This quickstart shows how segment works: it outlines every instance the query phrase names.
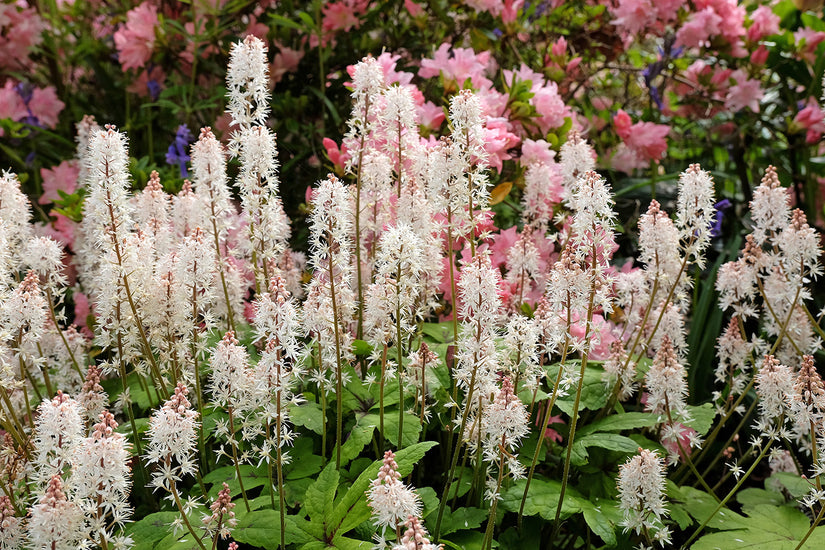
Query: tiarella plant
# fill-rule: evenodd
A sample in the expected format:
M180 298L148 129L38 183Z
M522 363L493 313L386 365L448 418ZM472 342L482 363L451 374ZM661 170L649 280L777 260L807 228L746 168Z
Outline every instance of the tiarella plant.
M825 37L825 24L785 2L749 10L730 0L683 5L625 0L586 4L501 2L389 3L402 25L385 35L392 45L416 26L440 39L494 21L496 31L469 33L477 50L449 44L405 52L404 66L417 65L417 75L398 68L402 58L387 52L346 67L348 93L334 82L345 29L380 26L377 3L313 1L311 13L292 6L188 5L177 9L146 2L123 13L116 29L106 15L94 24L113 35L120 82L136 81L158 100L144 105L146 125L126 116L124 130L83 116L61 172L30 179L18 158L31 139L36 160L55 133L56 95L6 80L0 92L1 146L21 171L0 176L0 548L200 549L439 548L815 547L824 544L825 386L816 368L825 331L816 281L822 273L814 182L822 163L799 140L816 143L825 129L819 104L793 101L820 95L820 65L810 60ZM19 2L0 9L0 48L24 52L17 72L43 61L56 85L69 86L55 61L68 39L57 33L66 5L43 7L36 15ZM286 44L298 45L312 56L313 124L289 126L309 105L270 88L299 66L301 53ZM156 118L173 104L185 124L203 123L196 141L180 123L164 169L152 163L153 132L169 124ZM329 172L297 199L299 165L316 175L319 157L296 146L343 131L340 144L325 138ZM750 129L786 138L765 149L793 152L794 159L774 169L741 140ZM604 34L598 49L572 33L549 43L537 29L561 21ZM749 218L723 223L724 197L750 206ZM760 77L770 52L794 65L793 82L783 80L783 67ZM722 136L729 140L726 160L690 144ZM537 73L535 56L516 42L533 37L546 50ZM166 75L163 53L175 50L188 66ZM239 15L250 29L229 47L226 32ZM55 204L47 225L26 190ZM763 86L786 93L763 116ZM218 73L218 50L228 59L224 88L207 78ZM283 37L273 61L259 33ZM25 18L51 27L24 41ZM498 77L486 46L502 44ZM217 121L218 88L226 94L226 116ZM751 189L749 170L765 171L760 185ZM735 112L743 127L720 129ZM77 24L93 24L77 3Z

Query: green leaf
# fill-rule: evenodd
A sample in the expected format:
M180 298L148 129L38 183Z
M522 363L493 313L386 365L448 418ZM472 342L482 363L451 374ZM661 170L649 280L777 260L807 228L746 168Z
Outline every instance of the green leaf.
M423 507L421 518L425 519L429 514L437 509L439 505L439 500L435 490L431 487L423 487L415 490L421 499Z
M302 426L320 435L323 431L323 413L320 404L316 403L308 398L305 402L299 405L290 404L288 407L290 420L297 426Z
M373 351L373 346L363 340L355 339L352 344L355 355L361 357L368 357Z
M596 498L592 503L588 502L589 506L584 506L583 515L586 522L595 535L601 538L606 545L611 546L617 544L615 531L617 527L623 519L623 514L619 507L619 502L606 499L600 499Z
M799 539L787 539L775 533L755 529L753 530L738 530L724 531L703 536L691 546L691 550L724 550L735 549L764 550L795 550L799 543ZM805 548L811 550L825 546L825 527L818 527L806 542Z
M448 343L453 341L454 332L453 331L453 322L444 322L442 323L421 323L421 329L423 334L440 343Z
M452 511L446 508L442 521L442 525L441 534L446 535L464 529L474 529L480 527L486 520L489 514L489 510L485 509L471 508L462 507Z
M334 526L335 532L345 533L361 523L368 520L371 514L366 502L366 492L371 482L376 476L383 463L382 459L376 461L362 472L343 497L335 506L330 524ZM403 477L412 472L414 465L418 463L428 450L438 443L433 441L425 441L397 451L395 459L400 473Z
M334 498L338 487L339 473L335 466L335 462L331 462L321 473L318 478L307 490L305 497L305 504L308 515L313 522L318 524L322 523L326 525L332 522L329 521L333 508Z
M299 479L312 476L321 470L324 461L322 457L311 454L293 458L292 462L284 467L286 479Z
M371 425L356 424L351 431L348 438L341 447L341 464L347 463L357 457L362 451L372 440L375 427Z
M404 413L404 426L402 435L403 439L401 447L405 448L418 442L421 426L419 418L408 413ZM384 419L384 437L394 446L399 447L398 436L398 429L399 415L397 410L389 411L385 410ZM378 429L380 423L380 414L376 413L370 413L358 419L358 425L363 426L371 426Z
M775 479L795 498L801 498L808 494L813 486L812 482L796 474L785 472L776 472L770 479Z
M705 522L711 515L717 507L718 503L712 496L700 490L687 486L682 486L680 492L683 500L682 504L685 510L701 524ZM747 522L745 517L730 510L730 509L722 507L708 522L707 527L717 529L730 529L747 528Z
M241 493L240 484L236 477L235 466L227 466L216 469L203 478L204 483L212 485L208 492L211 497L216 497L218 492L222 489L222 484L225 483L230 487L231 494L233 497ZM252 489L263 486L268 484L268 474L265 466L259 469L249 465L240 465L239 468L243 481L245 491L248 492Z
M176 512L156 512L148 515L142 519L130 525L126 530L126 534L130 535L135 542L134 550L152 550L157 542L169 535L171 531L170 526L173 520L180 515Z
M587 447L597 447L620 452L633 453L638 450L638 444L630 438L618 434L606 433L594 433L583 438L577 439L573 446L571 457L571 462L575 465L581 465L586 463L588 455Z
M795 549L810 527L810 520L794 506L777 506L762 503L749 511L749 516L735 525L728 523L723 523L718 526L723 532L704 535L692 548L701 550L737 548L749 548L754 550ZM825 545L825 528L816 528L806 543L806 548L819 548Z
M240 520L232 532L232 537L235 541L270 550L277 550L280 545L280 516L278 511L270 509L251 511ZM286 544L297 543L305 543L312 540L309 535L297 527L292 516L285 516L285 523L286 528L284 536Z
M546 480L538 478L534 478L531 483L524 509L524 516L538 515L547 520L554 520L561 489L561 482L553 480ZM590 504L572 487L568 485L561 511L561 518L563 519L580 512ZM502 493L501 506L506 510L513 512L518 512L524 491L526 480L520 480Z
M585 426L577 431L577 436L584 437L592 433L601 432L621 431L648 427L656 425L659 421L659 415L653 413L637 412L627 412L629 413L614 414Z
M587 409L592 410L598 410L605 406L608 398L608 393L605 389L605 385L602 379L602 369L593 367L588 367L585 371L582 383L582 390L579 405L579 410ZM575 400L575 390L571 390L570 394L556 401L556 405L569 416L572 416L573 405ZM558 372L558 365L553 365L548 368L548 374L551 380L555 380ZM580 368L580 363L576 361L567 362L566 368L578 371Z
M736 496L737 501L743 506L743 510L747 512L756 506L765 504L779 506L785 504L785 499L783 495L775 491L751 487L739 491Z
M691 416L691 420L683 423L696 431L700 437L707 434L712 426L716 415L716 411L712 403L706 403L699 406L687 406L688 410Z

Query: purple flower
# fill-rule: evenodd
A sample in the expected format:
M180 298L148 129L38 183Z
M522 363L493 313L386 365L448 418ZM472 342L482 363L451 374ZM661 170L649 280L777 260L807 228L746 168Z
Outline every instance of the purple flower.
M715 213L714 220L711 224L710 229L710 233L711 237L717 237L721 235L721 228L724 215L724 211L732 206L732 203L727 199L723 199L714 205Z
M150 95L153 101L157 100L160 94L161 90L161 85L156 79L152 79L147 82L147 88Z
M193 136L187 126L184 124L178 127L174 141L170 145L167 151L166 158L167 164L173 165L178 164L179 166L182 179L189 177L186 165L190 158L187 152L189 146L193 140Z

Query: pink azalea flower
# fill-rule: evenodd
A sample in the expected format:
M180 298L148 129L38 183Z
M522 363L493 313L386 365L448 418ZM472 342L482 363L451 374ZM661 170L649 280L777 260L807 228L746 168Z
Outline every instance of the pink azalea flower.
M450 43L443 43L436 51L433 59L421 59L421 68L418 73L421 78L430 78L443 75L445 81L454 82L461 86L469 78L474 88L479 89L488 88L492 82L484 76L490 62L490 51L485 51L477 54L470 48L451 48Z
M41 168L40 172L42 180L42 186L43 192L38 201L39 204L46 204L59 199L58 190L71 194L76 190L79 171L78 161L74 160L64 160L58 165L51 168Z
M696 10L700 11L710 7L721 19L719 26L719 34L730 44L736 48L739 38L745 36L744 22L746 11L744 7L737 4L737 0L695 0Z
M254 14L250 14L248 23L246 28L242 34L243 36L252 35L267 43L267 35L270 28L264 23L259 21Z
M812 64L816 62L816 57L815 53L818 45L825 39L825 32L818 31L805 27L794 32L794 37L798 50L798 54L800 58Z
M779 24L781 20L779 16L773 13L772 8L766 5L760 5L751 15L752 24L747 31L747 38L749 41L756 42L768 36L774 35L779 33Z
M438 130L446 118L445 116L444 109L430 101L427 101L418 108L419 120L421 125L430 130Z
M90 303L87 295L81 292L77 291L72 294L72 299L75 305L74 310L74 324L79 327L86 327L87 323L87 319L91 312Z
M322 142L328 157L335 167L336 171L343 173L346 162L349 160L349 156L346 147L343 143L340 149L335 141L329 138L323 138Z
M7 80L3 88L0 88L0 119L10 119L14 121L18 121L28 116L28 110L20 95L15 88L15 83L11 80Z
M146 2L127 12L127 22L114 35L114 41L123 71L133 68L142 68L151 57L155 39L155 29L158 24L157 7Z
M616 149L611 159L611 167L615 170L628 174L632 174L636 169L648 167L648 163L635 152L628 147L625 143L621 143Z
M325 32L348 31L353 28L358 28L360 24L359 16L361 15L368 9L370 0L341 0L337 2L325 3L323 9L322 27Z
M632 119L626 112L620 109L613 118L614 125L617 133L620 138L625 141L630 138L632 123Z
M149 71L145 68L139 73L136 79L127 86L127 91L135 94L141 97L156 97L164 87L166 79L166 74L160 66L154 65ZM184 53L183 51L180 56L183 57Z
M691 446L691 436L697 434L695 430L680 423L676 423L674 427L679 435L678 436L678 442L670 439L661 441L670 456L678 456L683 460L685 459L685 455L690 452Z
M627 141L627 145L637 153L647 160L657 160L663 157L667 147L667 143L666 139L669 133L670 129L667 125L662 125L649 122L637 122L633 127L633 133Z
M486 128L485 142L484 146L487 153L489 166L500 172L503 166L503 161L511 159L512 155L507 151L519 144L520 139L516 135L509 131L509 121L504 118L492 118L488 117Z
M179 55L180 59L191 65L194 61L196 46L198 51L197 54L201 60L219 53L219 49L213 44L205 45L202 39L196 41L196 35L202 35L205 31L202 23L200 21L197 33L195 23L191 21L184 23L184 29L186 33L186 47Z
M735 112L745 108L749 108L754 112L759 112L760 108L759 103L763 96L763 91L761 88L759 80L749 79L744 71L740 69L733 72L729 77L737 82L729 88L725 101L725 107L731 111Z
M631 150L643 159L648 161L661 159L667 149L666 139L670 129L667 125L662 125L649 122L638 122L631 125L629 115L620 109L614 117L614 123L617 133Z
M404 5L410 15L415 18L424 13L424 9L421 5L417 3L412 0L404 0Z
M825 115L815 98L809 98L806 106L797 113L792 122L794 126L807 130L806 137L806 142L809 144L817 143L825 132Z
M567 48L567 43L566 39L562 36L554 42L551 48L551 54L556 57L561 57L566 54Z
M409 85L414 75L410 72L400 71L396 70L397 62L401 59L401 55L394 55L389 52L384 52L376 58L377 63L381 66L385 79L385 84L390 85L396 83L403 85Z
M23 69L29 64L28 54L30 49L42 40L41 34L45 27L45 23L39 16L34 8L24 7L26 2L3 2L0 6L0 69Z
M560 414L557 416L551 416L548 420L547 425L545 428L545 438L560 443L562 442L562 436L555 430L548 427L557 424L566 424ZM536 413L534 422L535 426L540 427L541 422L544 417L544 408L548 405L547 401L541 401L538 406Z
M610 10L614 18L611 23L616 26L622 34L637 35L654 22L655 12L650 0L618 0L615 6Z
M751 63L757 66L761 66L766 63L769 55L769 52L765 45L760 45L757 49L752 52L750 59Z
M493 267L498 268L506 264L507 257L510 249L515 245L519 238L518 228L515 226L502 230L497 233L492 235L492 243L490 246L491 254L490 259Z
M32 96L28 103L28 107L31 112L44 127L53 128L57 125L59 113L62 111L65 105L57 96L56 90L52 85L45 88L35 88L32 92Z
M691 14L688 20L677 32L675 45L687 47L706 47L710 46L710 39L720 34L720 26L723 20L715 11L710 8L705 9Z
M53 212L49 214L56 219L51 224L47 224L45 228L45 234L51 237L65 246L73 248L75 228L77 224L64 215Z
M551 145L544 140L537 140L525 139L522 143L522 152L521 161L523 165L534 164L541 162L546 164L550 164L554 162L555 152L551 149Z
M276 43L279 49L279 53L275 54L273 62L270 69L270 81L272 86L280 82L285 74L296 71L300 62L304 56L304 52L300 50L295 50L287 47L280 44Z

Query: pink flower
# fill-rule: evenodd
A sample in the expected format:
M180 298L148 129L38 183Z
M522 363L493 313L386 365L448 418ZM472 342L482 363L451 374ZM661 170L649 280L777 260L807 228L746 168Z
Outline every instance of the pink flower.
M710 39L720 34L720 26L723 20L713 9L707 8L706 9L693 13L688 20L677 32L675 45L687 47L706 47L710 45Z
M353 28L358 28L360 24L359 16L361 15L368 9L370 0L341 0L337 2L325 3L323 10L322 27L325 32L348 31Z
M41 34L46 25L33 8L24 7L26 2L3 2L0 6L0 69L21 69L29 65L28 53L30 49L41 42Z
M74 325L81 327L85 327L87 324L87 319L91 311L88 296L81 292L75 291L72 296L75 305L74 310Z
M59 113L62 111L65 105L57 96L56 90L52 85L45 88L35 88L29 101L28 107L32 115L36 117L41 125L49 128L53 128L57 125Z
M43 192L38 201L39 204L46 204L54 201L60 198L58 190L64 191L69 194L73 193L76 189L79 172L79 167L76 160L63 161L58 165L50 169L42 168L40 170Z
M617 4L611 11L614 17L611 23L616 26L622 34L637 35L655 21L654 20L655 12L651 4L650 0L618 0Z
M157 8L146 1L139 6L127 12L127 23L114 34L114 39L120 62L124 71L133 68L142 68L151 57L155 39L155 28L158 24Z
M415 18L424 13L424 10L422 6L412 0L404 0L404 5L407 10L411 16Z
M252 35L265 42L267 41L267 36L269 28L265 23L260 22L254 14L250 14L248 23L246 28L242 34L243 36Z
M757 49L752 52L750 59L751 63L757 66L761 66L766 63L769 55L769 52L765 45L760 45Z
M490 167L495 169L500 172L503 166L503 161L513 158L507 151L519 144L520 138L508 130L509 122L506 118L488 118L485 133L484 147L489 156L488 161Z
M166 80L166 74L160 66L154 65L150 70L144 69L140 72L135 80L127 86L127 91L135 94L141 97L156 97L164 87L163 85ZM181 52L181 57L183 57L185 52Z
M270 69L270 82L272 86L280 82L285 74L296 71L300 62L304 55L303 51L289 48L280 44L276 43L279 49L279 53L275 54L273 62Z
M736 0L695 0L696 11L711 9L722 19L719 25L719 33L733 48L733 54L740 47L739 38L745 35L744 20L746 13L744 6L738 5Z
M18 121L28 116L28 110L20 95L15 88L15 83L11 80L7 80L3 88L0 88L0 119L10 119L14 121Z
M674 430L678 435L678 439L663 438L661 441L662 445L667 449L669 456L675 457L679 457L684 460L685 454L689 453L692 447L691 442L696 433L694 429L686 426L680 423L676 422L674 426Z
M510 250L519 239L518 229L515 225L509 228L502 230L497 233L492 235L492 243L489 248L491 252L490 260L493 267L498 268L506 264L507 257Z
M825 116L817 101L813 98L809 98L806 106L798 112L792 122L792 124L800 128L807 130L806 137L806 142L809 144L817 143L825 132Z
M213 55L219 53L219 49L213 44L205 45L203 39L196 40L197 35L202 35L205 31L203 23L200 21L196 32L195 22L189 21L184 24L185 35L182 39L186 41L186 47L179 55L180 59L191 65L194 61L196 46L198 51L197 54L201 60Z
M629 115L620 109L614 117L614 123L617 132L629 149L646 161L661 159L667 149L666 139L669 133L668 125L662 125L649 122L638 122L631 125Z
M615 170L628 174L632 174L636 169L647 167L648 163L632 150L624 143L621 143L616 149L611 159L611 167Z
M630 137L626 142L628 146L647 160L657 160L663 157L667 147L666 139L669 133L670 129L667 125L662 125L649 122L639 122L633 125L633 131Z
M409 72L400 71L396 70L397 62L401 59L401 55L394 55L388 52L384 52L376 58L376 61L381 67L384 74L385 82L388 85L396 83L403 85L409 85L414 75Z
M798 50L798 54L800 58L812 64L816 62L816 57L815 52L818 46L825 38L825 32L818 31L805 27L794 32L794 36Z
M737 82L729 88L725 101L725 107L731 111L735 112L745 108L749 108L754 112L759 112L760 108L759 103L763 96L763 91L760 86L760 80L749 79L744 71L740 69L733 72L729 77Z
M419 121L421 125L430 130L438 130L446 117L443 108L429 101L427 101L418 108Z
M779 29L780 17L773 13L772 8L766 5L760 5L751 15L752 23L747 32L747 38L749 41L756 42L766 37L779 33Z
M614 125L618 136L625 142L630 137L632 124L632 119L626 112L620 109L613 118Z
M564 56L567 50L567 43L566 39L562 36L554 42L551 48L551 54L555 57L560 57Z
M74 232L77 224L62 214L51 212L50 215L56 219L50 224L46 224L45 229L45 234L51 237L62 244L73 249L74 237Z
M343 143L340 149L335 141L329 138L323 138L322 142L328 157L335 167L336 171L343 173L346 162L350 159L345 145Z
M534 164L542 162L546 164L550 164L554 162L555 152L551 149L551 145L544 140L537 140L525 139L522 143L522 152L521 161L523 165Z
M548 427L557 424L566 424L560 415L550 417L545 428L545 437L557 443L561 443L563 437L555 430ZM544 410L547 405L547 401L542 401L539 405L534 422L537 427L540 427L541 420L544 416Z
M484 75L490 62L490 52L486 51L476 54L471 48L453 48L451 53L451 44L443 43L436 51L433 59L421 59L421 68L418 73L421 78L430 78L442 75L447 82L454 82L460 86L469 78L474 88L479 89L490 87L491 83Z

